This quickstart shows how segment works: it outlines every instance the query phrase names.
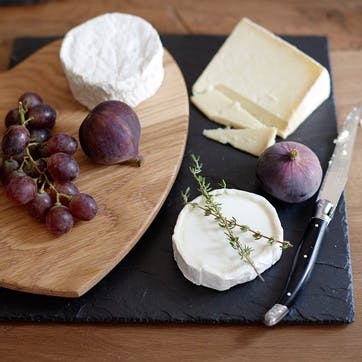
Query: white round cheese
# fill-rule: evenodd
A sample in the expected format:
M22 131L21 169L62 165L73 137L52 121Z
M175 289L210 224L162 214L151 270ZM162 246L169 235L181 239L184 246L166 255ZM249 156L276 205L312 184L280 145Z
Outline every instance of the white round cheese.
M199 208L186 205L179 214L172 239L174 255L177 264L185 277L194 283L218 290L225 290L237 285L254 279L257 275L253 267L241 258L236 250L232 248L222 228L220 228L212 216L205 216L203 211ZM277 240L283 240L283 230L275 208L263 197L253 193L232 189L221 189L212 191L216 201L221 204L222 214L228 218L235 217L238 223L242 225L247 225L252 229L268 236L272 236ZM234 232L239 238L241 244L252 248L251 258L257 270L260 274L270 267L280 259L282 252L280 246L276 244L270 245L265 238L255 240L250 232L243 232L235 228ZM192 201L204 205L203 197L199 196Z
M73 95L80 103L91 109L101 102L107 100L121 100L134 108L141 102L154 95L161 85L164 76L163 61L163 47L157 32L148 22L138 16L118 13L108 13L92 19L74 28L67 33L61 45L60 58Z

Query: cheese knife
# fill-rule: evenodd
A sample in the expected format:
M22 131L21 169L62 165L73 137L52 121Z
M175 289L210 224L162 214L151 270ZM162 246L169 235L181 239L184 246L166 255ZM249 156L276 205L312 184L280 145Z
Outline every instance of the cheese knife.
M336 144L318 195L316 201L316 207L314 215L310 220L298 247L286 284L282 293L274 306L268 310L264 317L264 323L268 326L273 326L283 319L289 312L289 310L295 301L297 296L308 281L317 258L318 252L328 225L331 220L347 181L348 174L352 156L352 152L357 132L358 127L361 123L362 111L362 106L354 108L347 116L345 120L342 128L335 142Z

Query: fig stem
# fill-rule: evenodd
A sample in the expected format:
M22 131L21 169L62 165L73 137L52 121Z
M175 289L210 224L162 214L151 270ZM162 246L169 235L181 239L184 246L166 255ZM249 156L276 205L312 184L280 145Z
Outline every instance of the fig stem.
M139 155L138 156L131 158L125 161L118 163L121 164L126 164L133 165L139 167L141 166L144 161L144 160L143 156Z
M298 158L299 154L298 150L295 148L294 148L290 151L289 156L290 154L290 159L294 161L295 160Z

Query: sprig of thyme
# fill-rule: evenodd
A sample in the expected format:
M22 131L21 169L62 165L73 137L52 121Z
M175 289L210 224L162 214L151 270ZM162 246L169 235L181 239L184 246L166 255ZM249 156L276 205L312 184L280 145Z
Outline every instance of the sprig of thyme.
M265 238L270 245L278 243L282 249L285 249L292 246L288 241L281 241L277 240L273 237L267 236L259 232L252 229L246 225L239 224L234 217L228 218L223 215L221 209L221 204L216 202L214 195L211 194L212 189L210 184L202 174L202 166L203 166L198 157L191 155L194 164L188 168L198 185L198 190L204 199L205 206L201 206L199 203L189 201L190 195L190 187L187 187L185 191L181 193L182 198L185 205L187 204L193 207L197 207L203 211L205 216L212 216L219 226L221 228L225 230L224 232L230 244L238 253L240 257L252 267L260 279L264 280L258 271L251 257L253 250L250 246L243 245L240 241L239 237L234 233L235 229L245 232L250 232L255 240ZM221 188L226 188L226 183L223 179L220 184Z

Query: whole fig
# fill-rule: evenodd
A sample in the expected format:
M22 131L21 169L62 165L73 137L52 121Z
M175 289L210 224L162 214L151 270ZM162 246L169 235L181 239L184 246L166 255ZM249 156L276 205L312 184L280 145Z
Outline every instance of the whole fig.
M105 101L97 105L87 116L83 121L79 130L79 140L83 150L94 162L102 164L108 165L126 162L135 162L139 164L141 160L138 152L141 129L140 123L137 115L133 109L125 103L120 101L110 100L112 101Z
M314 152L306 146L298 142L284 141L275 144L266 149L260 156L257 162L256 171L257 178L262 188L267 192L276 198L289 203L296 203L304 201L313 196L320 186L322 178L322 169L318 158Z

